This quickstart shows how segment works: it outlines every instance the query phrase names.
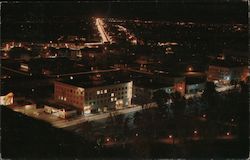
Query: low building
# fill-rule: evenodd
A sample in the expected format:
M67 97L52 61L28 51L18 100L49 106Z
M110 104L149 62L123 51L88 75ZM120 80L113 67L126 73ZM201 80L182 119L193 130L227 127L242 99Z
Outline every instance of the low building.
M77 110L72 108L72 107L67 106L59 104L60 105L56 104L46 104L48 105L44 105L44 112L48 113L61 118L65 119L73 117L77 115Z
M173 91L175 92L179 92L183 97L185 94L185 76L175 74L165 73L157 73L155 76L157 80L159 80L160 83L165 83L173 85Z
M167 93L171 94L171 93L175 92L174 85L169 84L165 83L160 83L151 79L146 79L148 80L138 81L134 82L133 91L133 103L142 105L143 104L148 104L153 102L153 97L155 92L159 90L163 90Z
M237 82L242 81L246 81L247 76L249 75L249 71L248 67L239 63L231 63L227 61L222 60L218 60L209 65L207 75L207 79L208 81L212 81L216 83L225 84L230 84L230 82L235 81Z
M131 105L132 92L132 88L133 82L131 81L124 81L112 79L105 79L107 80L98 79L98 76L102 76L97 74L97 77L89 79L85 77L85 78L72 79L68 80L60 81L56 81L54 87L54 99L74 106L81 110L85 114L89 112L102 111L106 111L110 109L120 109Z

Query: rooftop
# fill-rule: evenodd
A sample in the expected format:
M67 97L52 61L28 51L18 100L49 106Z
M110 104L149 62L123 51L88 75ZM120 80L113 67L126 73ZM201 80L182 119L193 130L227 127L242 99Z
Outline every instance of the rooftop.
M135 86L146 88L153 89L158 89L167 87L171 87L174 86L169 83L162 83L152 79L148 78L142 78L140 79L139 79L135 81L134 82Z
M216 60L218 59L215 60L209 64L213 66L228 67L226 68L240 67L247 66L245 64L241 63L234 62L223 60Z
M49 102L44 105L46 105L54 108L61 109L65 109L65 111L71 111L76 110L75 107L69 105L58 103L60 104L56 103Z
M76 86L84 88L90 88L94 87L107 86L117 84L126 83L132 81L132 80L127 77L123 76L124 75L118 74L121 72L109 72L105 73L100 73L84 75L72 77L58 81L60 82Z
M188 85L193 84L197 84L206 82L206 78L204 77L187 77L186 80L186 84Z

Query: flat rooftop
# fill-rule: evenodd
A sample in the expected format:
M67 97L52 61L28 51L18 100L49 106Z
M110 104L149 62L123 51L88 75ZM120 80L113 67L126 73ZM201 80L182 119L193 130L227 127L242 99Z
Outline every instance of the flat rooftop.
M221 67L233 68L236 67L241 67L248 66L246 64L234 62L229 61L225 60L216 60L212 61L209 65Z
M72 106L64 104L58 103L47 102L47 103L44 104L46 105L54 108L61 109L65 109L65 111L72 111L76 110L76 108Z
M148 78L144 77L146 78L141 78L136 80L135 82L134 80L134 85L138 87L141 87L151 89L158 89L168 87L173 87L173 85L169 83L162 83L150 78Z
M126 83L132 81L132 79L131 79L125 75L120 74L120 72L110 72L106 73L99 73L86 75L76 76L69 77L62 80L57 81L60 82L65 83L67 84L84 88L91 88L96 87L113 85L117 84Z
M186 77L186 84L189 85L196 84L205 83L206 81L206 77Z

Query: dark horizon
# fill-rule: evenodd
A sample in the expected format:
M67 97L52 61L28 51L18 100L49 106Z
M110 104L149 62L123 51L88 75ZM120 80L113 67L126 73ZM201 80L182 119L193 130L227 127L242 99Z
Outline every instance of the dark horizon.
M137 18L157 20L182 20L201 21L205 22L205 21L217 23L247 23L248 19L247 20L248 7L247 2L232 1L232 2L215 1L207 2L208 1L196 2L185 2L179 1L175 2L171 1L165 2L99 2L64 2L60 3L54 2L50 3L46 2L32 3L23 2L17 3L4 3L2 6L2 21L3 25L6 21L13 20L21 20L25 17L27 20L36 18L39 19L46 19L58 16L66 16L70 17L79 16L115 17L124 18Z

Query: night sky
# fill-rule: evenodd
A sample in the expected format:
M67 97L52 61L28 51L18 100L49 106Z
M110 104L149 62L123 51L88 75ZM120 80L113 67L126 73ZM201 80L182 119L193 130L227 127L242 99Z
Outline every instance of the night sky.
M96 2L67 2L53 3L49 2L33 3L27 3L22 2L16 3L4 3L2 6L2 23L5 23L6 20L9 21L29 19L35 19L39 18L48 19L55 16L90 16L111 17L132 18L136 18L158 20L189 20L206 22L227 23L247 23L247 19L248 7L246 2L239 2L235 0L230 2L221 1L215 0L209 1L205 0L201 1L192 0L174 1L169 0L165 2L145 2L147 1L141 2Z

